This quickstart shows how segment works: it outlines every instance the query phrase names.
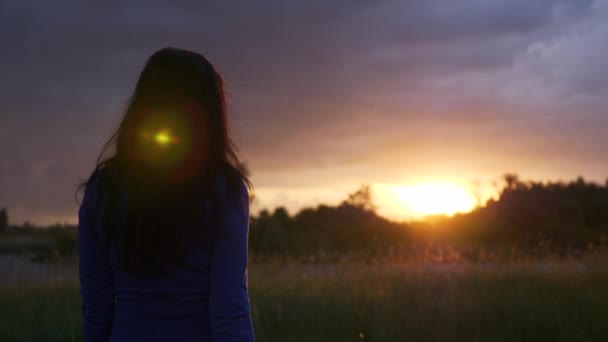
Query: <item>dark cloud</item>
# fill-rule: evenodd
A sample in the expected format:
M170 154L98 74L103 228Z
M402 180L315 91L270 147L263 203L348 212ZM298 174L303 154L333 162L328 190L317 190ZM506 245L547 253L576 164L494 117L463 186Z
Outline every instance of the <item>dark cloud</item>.
M225 1L212 3L197 1L108 1L94 5L76 1L9 1L0 3L0 38L5 46L0 57L0 98L2 117L0 124L0 190L0 203L19 210L19 216L69 215L75 210L71 192L75 183L90 172L95 155L119 119L123 105L146 58L158 48L169 45L191 48L206 54L227 79L235 137L251 164L259 186L272 186L272 173L365 164L369 176L393 162L395 170L408 163L423 163L429 153L448 159L463 158L461 150L478 160L497 152L514 153L526 147L530 155L535 130L519 124L524 112L530 127L541 127L548 141L563 141L562 126L576 125L585 153L574 147L562 149L568 155L597 159L605 140L596 127L605 121L606 77L605 49L599 47L607 32L605 2L553 0L531 1L468 0L454 4L441 0L423 1ZM576 120L567 114L575 110L586 110L586 120ZM500 132L518 128L519 144ZM549 123L545 112L556 113ZM445 147L444 140L452 141L450 148ZM546 153L539 142L538 153Z

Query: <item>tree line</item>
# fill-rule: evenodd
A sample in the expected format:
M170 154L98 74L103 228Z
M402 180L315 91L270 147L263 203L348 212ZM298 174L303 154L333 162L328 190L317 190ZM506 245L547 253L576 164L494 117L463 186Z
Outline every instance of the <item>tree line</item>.
M468 213L451 216L434 216L418 222L401 223L393 222L377 215L370 188L364 185L337 206L320 205L315 208L304 208L291 217L284 208L276 208L272 213L264 209L251 222L250 248L255 255L294 255L328 253L364 253L368 255L375 255L387 249L425 244L441 244L462 247L517 247L523 249L535 249L540 245L550 245L554 251L565 251L572 248L581 249L604 241L608 235L608 180L605 185L589 182L581 178L568 182L545 182L523 181L515 174L506 174L503 178L504 186L496 198Z
M508 174L503 177L504 185L497 198L490 200L469 213L455 215L451 217L437 216L416 222L394 222L377 214L373 199L372 189L368 186L363 186L349 195L337 205L322 205L302 209L291 216L283 206L272 210L263 209L251 218L249 248L254 258L282 256L291 257L342 256L352 254L374 256L395 248L408 248L423 244L442 244L466 248L473 247L487 247L491 248L517 246L524 249L532 249L541 244L548 244L561 251L571 248L582 249L608 240L608 183L600 184L580 178L569 182L546 182L524 181L514 174ZM53 233L60 254L69 254L75 251L75 230L73 226L53 225L48 231ZM0 212L0 233L9 227L7 210L3 208ZM12 226L15 231L40 231L29 226Z

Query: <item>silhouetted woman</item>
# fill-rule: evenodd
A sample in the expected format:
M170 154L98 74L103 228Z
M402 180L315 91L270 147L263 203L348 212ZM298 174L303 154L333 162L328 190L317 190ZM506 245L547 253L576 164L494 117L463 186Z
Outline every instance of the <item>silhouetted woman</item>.
M254 341L247 287L247 250L249 219L249 182L241 167L227 130L226 109L222 78L202 55L189 51L166 47L152 55L140 75L120 126L105 146L89 179L83 184L85 190L79 213L78 242L80 261L79 266L85 341Z

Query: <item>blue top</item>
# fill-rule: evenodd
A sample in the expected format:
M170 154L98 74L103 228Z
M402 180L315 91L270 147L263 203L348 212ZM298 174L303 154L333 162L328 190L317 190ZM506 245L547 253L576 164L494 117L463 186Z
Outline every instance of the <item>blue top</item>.
M106 239L101 227L100 219L91 214L97 194L95 183L87 185L79 213L78 235L79 267L83 317L83 333L85 342L100 341L120 342L125 341L180 341L249 342L254 341L247 286L247 249L249 222L249 205L247 191L243 184L240 203L230 203L227 199L225 182L220 182L223 190L224 211L220 216L221 227L217 232L211 253L201 245L188 251L181 266L162 276L145 278L126 273L122 268L118 268L118 253L115 245Z

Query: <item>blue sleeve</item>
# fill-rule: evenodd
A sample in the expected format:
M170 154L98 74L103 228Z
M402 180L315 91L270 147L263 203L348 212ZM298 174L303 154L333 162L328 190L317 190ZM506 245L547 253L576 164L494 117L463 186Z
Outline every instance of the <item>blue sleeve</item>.
M209 301L210 309L210 324L212 337L214 342L249 342L254 341L254 336L250 313L247 278L247 260L249 217L249 202L246 187L242 185L239 203L230 203L233 201L224 201L224 211L211 254L210 297Z
M79 267L79 274L81 289L82 310L84 318L83 325L83 341L87 342L100 341L108 341L112 330L114 309L114 298L113 275L109 261L107 244L102 237L100 220L95 218L95 211L92 207L95 203L96 192L94 186L86 185L84 197L79 210L78 235Z

